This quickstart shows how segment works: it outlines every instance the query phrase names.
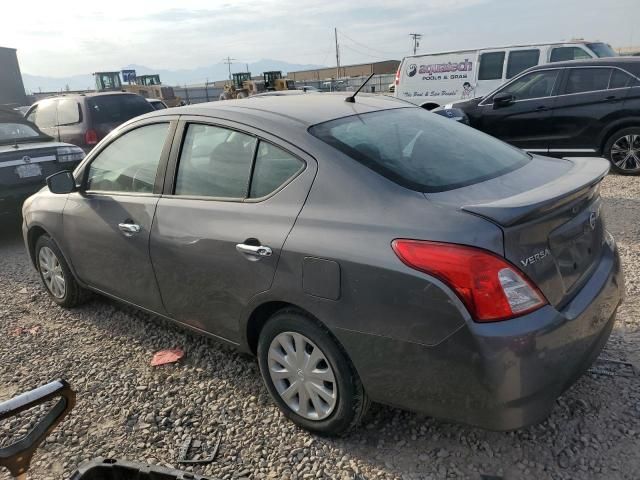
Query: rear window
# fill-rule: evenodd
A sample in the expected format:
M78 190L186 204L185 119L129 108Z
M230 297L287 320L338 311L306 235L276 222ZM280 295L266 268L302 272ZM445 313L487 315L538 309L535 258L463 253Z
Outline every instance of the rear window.
M22 123L0 123L0 143L22 139L27 139L41 136L41 134L29 125Z
M419 108L401 108L357 115L334 120L311 127L309 131L313 135L394 182L411 189L423 192L435 192L449 190L481 182L510 172L528 163L531 157L523 152L479 131Z
M489 53L484 53L480 55L480 63L478 76L478 80L486 80L501 79L502 75L505 56L505 52L491 52Z
M506 78L509 79L529 68L537 65L538 63L540 52L538 49L533 49L529 50L524 50L512 51L509 53L509 57L507 65L507 71Z
M89 98L88 103L89 109L94 123L122 123L132 118L154 110L152 106L141 96L129 94L123 95L108 95Z

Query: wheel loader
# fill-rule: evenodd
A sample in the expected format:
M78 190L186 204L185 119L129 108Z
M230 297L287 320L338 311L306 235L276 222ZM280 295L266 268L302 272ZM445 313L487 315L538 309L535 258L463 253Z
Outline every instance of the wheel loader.
M140 95L146 98L152 98L161 100L169 107L177 106L181 104L181 98L175 95L173 87L162 85L159 75L143 75L135 77L135 83L123 85L120 78L120 72L94 72L97 91L126 91Z
M241 99L265 91L264 82L259 80L251 80L251 72L239 72L232 74L232 80L224 85L224 90L221 94L219 100Z

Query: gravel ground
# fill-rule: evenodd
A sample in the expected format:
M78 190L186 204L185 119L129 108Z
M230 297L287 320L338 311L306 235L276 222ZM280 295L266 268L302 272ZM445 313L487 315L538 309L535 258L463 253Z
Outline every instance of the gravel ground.
M262 386L256 361L209 340L200 338L171 324L100 297L79 309L66 311L56 307L46 296L23 249L17 225L2 223L0 237L0 400L60 377L66 378L78 392L78 406L36 454L29 477L33 479L66 479L79 463L98 456L135 460L175 467L179 449L186 436L202 442L205 456L219 434L223 437L217 461L211 465L194 467L195 472L218 478L323 478L480 479L482 474L514 479L640 479L640 377L587 373L558 402L550 418L540 425L509 433L496 433L440 421L424 416L382 406L373 406L364 426L343 440L324 439L298 429L280 415ZM640 333L638 291L640 287L640 179L611 175L604 182L607 221L620 246L627 282L627 298L603 357L633 362L640 367ZM149 365L153 353L162 348L182 347L187 354L181 363L154 368ZM7 427L0 424L0 439L7 436ZM17 334L16 327L37 328Z

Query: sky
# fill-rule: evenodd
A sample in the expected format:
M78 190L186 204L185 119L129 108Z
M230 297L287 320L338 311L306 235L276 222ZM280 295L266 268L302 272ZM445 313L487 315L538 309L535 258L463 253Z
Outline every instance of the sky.
M161 69L188 69L220 63L224 57L230 56L242 63L268 58L303 64L335 65L334 26L338 29L342 64L360 63L388 59L400 59L412 50L411 33L422 33L420 52L427 52L580 38L605 41L616 47L640 44L640 30L635 31L640 11L640 0L411 0L334 1L330 0L181 0L111 0L104 2L69 0L4 1L0 5L0 46L17 48L22 73L58 77L89 73L100 70L117 70L131 63Z

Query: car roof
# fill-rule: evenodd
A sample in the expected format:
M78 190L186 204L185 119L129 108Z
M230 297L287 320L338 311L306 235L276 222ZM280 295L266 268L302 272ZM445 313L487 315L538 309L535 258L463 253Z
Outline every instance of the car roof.
M640 74L640 57L626 56L621 57L609 57L578 60L563 61L537 65L529 69L529 71L533 71L543 69L573 67L591 66L606 67L620 67L628 70L636 75Z
M77 99L82 98L92 98L104 96L123 95L138 95L132 92L120 91L110 91L108 92L98 92L76 93L62 94L58 95L54 95L40 99L36 103L46 100L65 98L73 98Z
M296 124L305 128L312 125L343 117L376 111L397 108L420 108L397 98L381 95L358 94L353 104L344 100L354 92L338 92L313 95L303 94L268 96L255 96L244 99L219 101L179 107L172 109L172 114L181 115L191 115L227 118L231 120L238 120L245 123L255 123L263 126L265 122L285 124ZM156 111L144 115L147 117L167 115L166 111Z

